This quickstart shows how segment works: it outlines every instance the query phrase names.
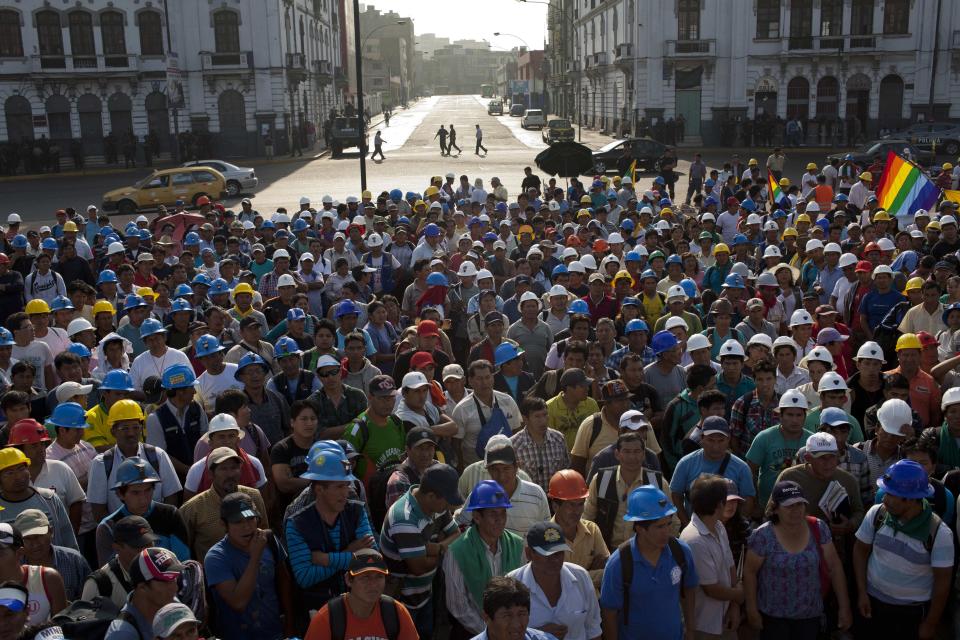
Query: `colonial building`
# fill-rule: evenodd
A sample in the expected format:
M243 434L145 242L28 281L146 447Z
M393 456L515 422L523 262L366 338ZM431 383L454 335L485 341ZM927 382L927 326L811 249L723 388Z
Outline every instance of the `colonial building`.
M857 120L860 129L872 136L881 128L896 128L923 115L929 118L960 118L960 4L938 0L667 0L658 3L634 0L555 0L548 14L549 89L555 106L587 125L615 133L635 132L642 117L650 121L684 116L688 137L702 136L705 142L717 143L724 123L764 117L784 120L796 117L822 131L824 122ZM573 45L561 41L565 23L573 25Z

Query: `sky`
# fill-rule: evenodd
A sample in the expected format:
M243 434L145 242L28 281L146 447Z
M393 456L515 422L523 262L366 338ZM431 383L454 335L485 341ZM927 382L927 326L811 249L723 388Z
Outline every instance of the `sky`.
M459 39L488 40L494 49L510 49L524 44L518 39L504 34L511 33L519 37L532 49L542 49L546 30L547 5L521 2L513 0L409 0L372 0L361 4L372 6L382 11L394 11L413 20L415 33L431 33L454 40ZM493 32L501 32L501 36L494 36Z

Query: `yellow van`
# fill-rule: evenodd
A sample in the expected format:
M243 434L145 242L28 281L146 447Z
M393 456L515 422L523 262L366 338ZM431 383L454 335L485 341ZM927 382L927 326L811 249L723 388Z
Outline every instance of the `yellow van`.
M195 205L198 198L205 195L212 199L221 199L227 196L225 178L221 173L209 167L182 167L155 171L132 186L111 190L104 194L101 210L108 212L114 212L126 215L133 214L142 209L154 209L161 204L171 206L180 200L189 206Z

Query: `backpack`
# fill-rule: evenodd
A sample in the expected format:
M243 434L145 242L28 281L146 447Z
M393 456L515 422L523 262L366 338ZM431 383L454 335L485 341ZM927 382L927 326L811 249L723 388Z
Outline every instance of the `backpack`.
M633 576L632 537L619 545L622 580L622 591L624 595L622 608L624 626L628 625L629 621L630 594ZM671 537L668 541L668 546L674 561L681 571L680 588L681 599L685 598L684 585L686 581L687 569L686 557L677 539Z
M928 554L932 552L936 538L942 520L936 512L932 512L929 527L928 536L924 543L924 547ZM887 512L886 506L881 503L876 512L873 519L874 536L882 526Z
M116 619L122 619L120 610L109 597L96 596L91 600L78 600L71 603L63 610L52 617L51 621L60 627L64 633L64 637L74 640L103 640L110 625Z
M874 339L882 349L887 362L895 362L898 360L896 356L896 343L898 338L902 335L898 328L901 321L910 307L909 301L901 301L894 305L888 312L881 322L874 331Z
M818 556L818 571L821 590L821 594L825 596L829 594L832 584L830 573L826 563L821 541L819 523L819 519L813 516L807 515L806 519L810 533L815 542Z
M381 595L380 600L380 615L388 640L395 640L399 638L400 627L397 602L389 596ZM330 600L327 604L330 620L331 640L344 640L346 631L346 623L347 615L343 596L339 596Z
M147 443L143 443L144 453L148 462L156 472L159 478L161 472L161 468L159 462L159 458L156 447ZM111 474L114 466L114 451L116 447L115 445L104 452L103 460L106 479L109 480Z
M378 466L368 482L367 489L367 505L374 530L379 531L387 515L386 500L386 490L389 479L395 469L402 463L398 460L389 460ZM368 442L370 435L369 427L365 418L356 420L361 439L358 451L362 452Z

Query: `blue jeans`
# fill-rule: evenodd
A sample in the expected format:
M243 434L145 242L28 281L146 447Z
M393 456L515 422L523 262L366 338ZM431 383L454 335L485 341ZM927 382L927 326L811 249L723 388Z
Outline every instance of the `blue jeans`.
M434 609L431 595L420 609L409 609L412 618L415 626L419 634L420 640L429 640L433 634L434 624Z

